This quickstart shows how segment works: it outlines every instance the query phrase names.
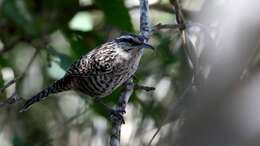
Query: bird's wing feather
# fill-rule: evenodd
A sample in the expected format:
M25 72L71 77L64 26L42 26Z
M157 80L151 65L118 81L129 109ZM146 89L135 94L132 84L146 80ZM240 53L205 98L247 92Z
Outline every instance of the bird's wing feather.
M101 48L93 50L86 55L82 56L78 61L74 62L71 66L67 71L67 75L78 77L87 77L95 75L101 75L109 73L110 73L114 70L112 70L116 55L113 55L113 51L111 51L111 48L101 47Z

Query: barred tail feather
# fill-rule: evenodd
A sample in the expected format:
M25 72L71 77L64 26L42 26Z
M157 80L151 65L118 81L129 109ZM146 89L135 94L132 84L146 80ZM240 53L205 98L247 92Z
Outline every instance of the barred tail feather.
M27 111L31 106L33 104L42 100L48 96L50 94L52 94L68 90L72 88L71 79L69 77L65 77L63 78L59 80L58 80L48 87L32 97L26 101L23 107L20 111L21 112Z

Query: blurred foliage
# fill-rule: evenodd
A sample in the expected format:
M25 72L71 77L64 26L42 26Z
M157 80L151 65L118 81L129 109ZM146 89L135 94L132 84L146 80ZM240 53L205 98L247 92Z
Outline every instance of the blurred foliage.
M116 26L124 30L125 31L132 31L132 26L129 14L127 9L124 5L124 1L120 0L111 0L108 4L107 0L96 0L95 2L99 8L103 11L107 22L112 25Z
M4 98L16 91L21 97L28 98L52 82L60 76L59 69L65 71L74 60L85 54L102 43L123 32L139 32L133 28L138 28L139 23L135 21L140 16L133 12L139 9L131 8L122 0L37 0L0 0L0 68L1 72L0 83L1 86L9 80L8 74L12 75L12 72L4 73L5 68L11 68L14 72L14 76L19 75L24 64L28 64L28 60L35 50L41 49L39 53L26 73L23 79L18 81L15 87L9 87L0 97ZM0 113L0 122L3 128L0 132L0 144L5 143L15 146L61 146L96 145L101 136L101 143L105 146L109 133L107 132L109 123L103 124L108 116L107 110L101 105L92 102L91 98L80 95L74 92L67 92L61 94L53 95L43 102L34 105L32 109L26 113L18 114L19 105L15 105L11 108L1 109ZM179 71L181 64L185 64L186 60L181 51L180 46L172 45L179 40L179 31L173 30L166 30L168 31L157 32L150 42L158 49L155 52L145 51L145 53L136 76L135 82L148 85L158 87L158 91L147 93L143 91L136 91L131 98L129 105L134 107L130 115L133 119L127 118L127 123L138 120L141 122L135 123L134 127L143 133L147 130L151 130L157 126L162 120L167 109L167 103L175 101L175 89L173 85L184 72ZM69 25L76 14L81 12L87 12L93 22L93 28L87 31L73 30ZM162 22L174 23L175 15L163 10L151 11L152 23L155 24ZM102 100L111 107L117 102L121 89L122 88L118 88L112 95ZM170 85L169 90L164 86L159 84L165 76L170 78ZM20 55L20 52L29 49L28 54ZM163 1L162 4L169 7L171 3ZM131 133L133 138L137 139L139 134ZM147 127L146 122L153 123L151 127ZM148 142L143 139L139 137L139 141L144 142ZM155 4L161 5L161 1L157 1ZM71 98L65 98L65 96L71 96ZM164 13L168 17L163 17ZM166 92L161 96L161 92ZM53 71L56 75L52 76Z

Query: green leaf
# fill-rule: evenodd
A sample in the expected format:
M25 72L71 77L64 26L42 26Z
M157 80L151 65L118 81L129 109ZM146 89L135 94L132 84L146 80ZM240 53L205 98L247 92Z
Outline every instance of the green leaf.
M105 18L107 22L108 23L112 25L116 26L121 29L127 31L131 31L133 30L133 26L132 25L130 16L127 9L124 4L124 1L122 0L95 0L96 5L104 12Z
M160 42L158 46L156 47L160 49L157 50L160 50L159 57L160 55L160 60L162 61L163 65L167 65L172 64L177 62L177 59L175 55L171 52L169 47L172 40L170 38L166 37L159 36Z
M29 146L25 144L19 137L15 136L14 137L12 140L13 146Z
M1 56L0 57L0 67L8 66L9 65L8 60Z
M33 36L37 34L36 24L35 26L32 19L32 17L28 11L24 2L25 1L9 0L5 0L2 5L2 10L3 14L13 22L14 22L17 27L21 29L27 34Z
M100 99L102 103L99 103L95 101L93 102L93 106L91 106L91 109L97 113L98 114L106 118L109 116L110 112L110 110L106 108L108 107L112 109L113 109L114 105L116 105L118 102L118 100L120 96L122 91L122 87L119 87L119 88L112 92L113 93L105 98ZM106 106L102 105L105 104Z
M66 30L64 32L68 41L70 42L70 44L72 51L72 55L74 59L78 59L81 56L89 52L93 49L99 45L104 42L104 38L101 34L101 33L96 31L82 32L74 32Z

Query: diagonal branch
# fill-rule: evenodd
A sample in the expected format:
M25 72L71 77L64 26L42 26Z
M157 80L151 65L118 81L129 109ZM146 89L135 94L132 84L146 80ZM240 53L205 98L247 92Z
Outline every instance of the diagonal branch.
M3 93L6 88L7 88L18 81L19 80L20 80L24 77L34 61L36 57L40 51L40 49L37 49L29 61L29 62L26 66L23 72L18 76L4 85L4 86L0 88L0 93ZM16 92L14 92L10 97L3 101L0 101L0 108L10 105L22 99L21 98L21 97L16 94Z
M187 37L187 35L185 31L186 27L184 17L181 8L180 1L178 0L170 0L170 1L173 6L176 17L177 24L170 25L172 26L170 27L179 28L180 32L181 32L182 46L185 50L184 50L187 57L191 62L192 63L193 71L194 72L193 75L192 79L180 96L175 104L168 109L167 108L166 116L163 118L156 131L153 135L149 142L147 146L151 146L153 141L160 131L165 122L171 118L171 122L173 122L180 118L181 115L184 111L184 103L186 102L188 95L192 93L193 91L194 84L196 77L196 71L197 65L198 65L196 56L194 52L194 49L188 46L190 42L188 41L190 41ZM163 27L169 27L167 25ZM159 27L161 27L160 24Z
M184 24L184 18L181 7L180 2L179 0L170 0L171 4L175 7L174 8L176 15L175 13L176 17L176 20L178 24ZM182 28L179 30L184 30L185 28L186 27Z
M28 64L26 66L23 72L21 73L23 74L21 74L12 80L7 83L2 87L0 89L0 93L1 93L7 88L17 81L18 80L20 80L23 76L24 78L24 76L30 67L38 53L39 53L38 49L33 55L31 59L30 59Z
M165 116L159 124L159 125L156 131L155 132L147 145L147 146L151 146L153 141L159 133L161 129L167 121L171 118L171 122L173 122L177 120L180 116L182 113L184 109L184 103L186 99L184 98L193 91L192 90L193 85L192 80L183 91L177 99L178 99L175 104L171 105L172 106L168 109L167 110Z

